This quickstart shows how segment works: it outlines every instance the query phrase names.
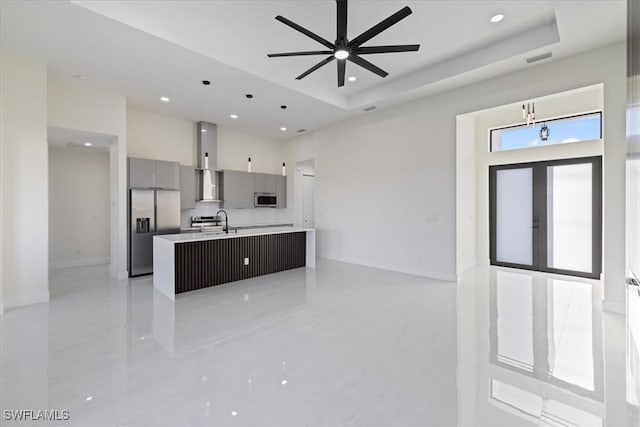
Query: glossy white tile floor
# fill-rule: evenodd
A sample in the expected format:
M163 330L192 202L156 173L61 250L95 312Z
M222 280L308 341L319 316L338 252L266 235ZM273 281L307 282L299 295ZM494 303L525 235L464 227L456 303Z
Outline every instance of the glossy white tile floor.
M300 269L181 295L175 303L154 291L149 278L118 282L110 279L105 266L54 271L51 277L51 303L10 310L2 317L1 380L1 409L67 409L72 417L66 425L446 425L638 425L637 413L640 361L637 349L638 331L632 335L623 316L601 313L600 283L502 269L474 268L457 284L320 259L317 269Z

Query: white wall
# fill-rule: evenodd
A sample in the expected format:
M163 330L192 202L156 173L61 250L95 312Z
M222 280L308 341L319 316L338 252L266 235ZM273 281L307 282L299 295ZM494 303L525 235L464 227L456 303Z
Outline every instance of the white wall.
M127 106L127 156L134 157L148 158L158 160L166 160L177 161L184 165L194 165L196 144L196 130L194 122L178 118L152 113Z
M77 149L49 146L49 259L51 268L57 268L108 263L110 255L110 182L109 153L105 151Z
M195 165L197 152L196 123L182 119L139 110L128 105L127 110L127 132L128 156L177 161L184 165ZM252 168L253 172L280 174L284 156L283 144L277 141L256 137L249 134L218 126L217 169L246 170L248 157L252 157ZM290 209L228 209L230 225L234 226L285 223L292 223ZM181 224L183 228L190 227L190 217L194 215L214 215L220 207L217 203L197 203L195 209L182 211Z
M285 160L282 142L255 137L251 135L219 126L218 129L218 169L243 170L247 170L247 158L252 157L252 171L261 173L280 174L282 165Z
M124 95L100 88L87 81L79 80L69 76L61 76L49 72L48 81L48 126L86 131L114 136L114 141L110 147L110 206L111 212L110 235L111 245L110 255L111 265L110 270L113 275L119 278L127 278L127 199L126 176L127 130L126 99Z
M319 256L429 276L451 279L456 278L456 178L456 117L461 114L604 82L604 103L607 113L604 119L604 132L606 139L604 169L606 191L604 217L613 224L605 238L605 300L615 304L624 301L624 163L625 45L620 43L569 58L531 67L524 70L391 108L374 111L363 116L315 131L315 154L302 154L316 159L316 223ZM288 157L299 160L297 142L309 147L309 135L287 142Z
M456 169L457 173L456 182L456 213L457 217L456 224L456 249L457 253L456 262L456 273L458 277L465 270L477 264L476 235L477 208L476 203L476 170L475 115L460 115L457 120L457 134Z
M41 220L48 210L47 141L47 68L44 62L21 56L5 50L0 50L0 89L1 95L0 122L1 133L0 156L1 169L0 186L1 214L1 251L2 257L1 274L0 311L10 307L48 301L48 223Z

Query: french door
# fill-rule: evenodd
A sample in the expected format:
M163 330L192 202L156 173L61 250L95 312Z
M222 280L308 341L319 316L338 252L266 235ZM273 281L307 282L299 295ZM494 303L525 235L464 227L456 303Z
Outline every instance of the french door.
M490 260L492 265L503 266L600 279L602 264L602 175L601 156L506 165L490 166Z

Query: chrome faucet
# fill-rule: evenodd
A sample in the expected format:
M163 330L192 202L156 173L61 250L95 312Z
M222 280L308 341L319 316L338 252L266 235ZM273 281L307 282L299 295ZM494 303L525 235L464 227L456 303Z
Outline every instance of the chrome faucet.
M228 235L229 231L228 216L228 215L226 211L221 209L216 214L218 217L221 212L225 214L225 226L223 229Z

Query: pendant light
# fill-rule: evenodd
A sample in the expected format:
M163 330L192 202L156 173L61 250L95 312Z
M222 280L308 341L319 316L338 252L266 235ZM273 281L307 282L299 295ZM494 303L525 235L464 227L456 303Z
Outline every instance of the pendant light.
M544 123L541 128L540 131L540 139L543 141L547 141L550 135L550 130L546 123Z
M525 108L525 104L522 104L522 119L526 121L526 125L529 126L535 126L535 104L536 103L532 102L531 103L527 103Z

